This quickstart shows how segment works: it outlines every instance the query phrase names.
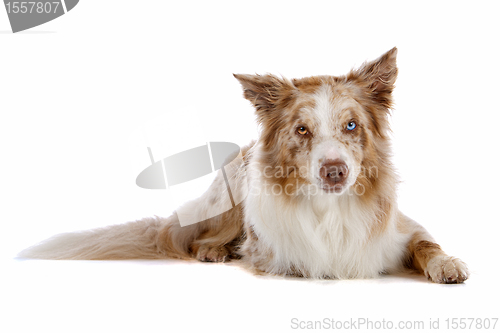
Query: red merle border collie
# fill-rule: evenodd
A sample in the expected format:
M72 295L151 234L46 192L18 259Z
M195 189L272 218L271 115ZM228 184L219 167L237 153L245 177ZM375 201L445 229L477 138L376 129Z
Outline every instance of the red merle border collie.
M234 75L243 87L244 96L254 106L258 123L262 129L258 139L242 149L240 168L233 177L239 185L232 190L237 193L247 187L248 194L240 204L224 213L195 224L182 227L176 213L167 218L156 217L95 230L58 235L20 253L20 257L55 259L103 259L164 258L195 259L212 262L222 262L230 259L239 260L255 272L316 278L371 278L410 267L438 283L461 283L469 277L468 269L461 260L447 255L424 228L398 211L396 199L397 178L390 160L390 151L388 115L392 105L392 93L398 70L396 64L397 49L394 48L375 61L369 62L343 76L317 76L290 80L270 75ZM183 206L195 217L208 216L228 204L223 177L220 173L205 194Z

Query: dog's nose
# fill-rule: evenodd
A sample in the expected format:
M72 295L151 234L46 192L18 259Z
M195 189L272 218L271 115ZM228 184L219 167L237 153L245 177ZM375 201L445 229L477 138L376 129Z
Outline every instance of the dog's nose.
M349 171L347 166L344 161L338 159L335 160L328 160L321 166L320 171L320 175L323 180L326 184L330 186L341 185L346 181Z

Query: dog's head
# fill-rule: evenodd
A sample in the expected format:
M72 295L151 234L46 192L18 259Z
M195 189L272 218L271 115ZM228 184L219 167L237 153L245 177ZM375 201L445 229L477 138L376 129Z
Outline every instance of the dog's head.
M258 123L263 127L259 143L260 150L259 157L264 177L268 178L272 183L281 185L284 192L288 194L296 193L304 185L315 186L324 192L341 194L353 188L358 195L376 187L388 166L389 145L387 135L389 130L388 114L392 104L392 93L397 75L396 56L398 49L394 48L376 60L365 64L344 76L319 76L289 80L271 75L234 75L243 86L244 96L255 106Z

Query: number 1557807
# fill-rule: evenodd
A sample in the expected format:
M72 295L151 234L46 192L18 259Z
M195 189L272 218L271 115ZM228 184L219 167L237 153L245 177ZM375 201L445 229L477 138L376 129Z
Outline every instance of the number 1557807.
M27 13L36 13L40 14L45 13L56 13L60 2L6 2L6 6L8 14L13 13L15 14L20 13L24 14Z

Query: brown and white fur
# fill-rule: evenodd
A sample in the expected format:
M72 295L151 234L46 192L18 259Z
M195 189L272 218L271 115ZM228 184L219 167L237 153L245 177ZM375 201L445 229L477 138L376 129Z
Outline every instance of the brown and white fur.
M462 283L469 275L466 265L459 259L446 255L425 229L399 211L396 202L397 179L390 158L390 151L388 115L392 106L392 93L397 75L396 57L398 49L394 48L375 61L369 62L343 76L319 76L289 80L271 75L235 75L243 87L244 97L254 105L261 132L258 140L243 148L241 167L234 175L233 195L248 194L242 203L222 214L199 223L181 227L176 214L166 218L155 217L101 229L58 235L20 253L21 257L56 259L99 259L174 258L218 262L237 258L257 272L318 278L372 278L383 272L396 272L405 267L412 268L437 283ZM227 204L228 196L221 195L227 189L220 173L207 192L199 198L187 203L184 211L190 211L196 219Z

